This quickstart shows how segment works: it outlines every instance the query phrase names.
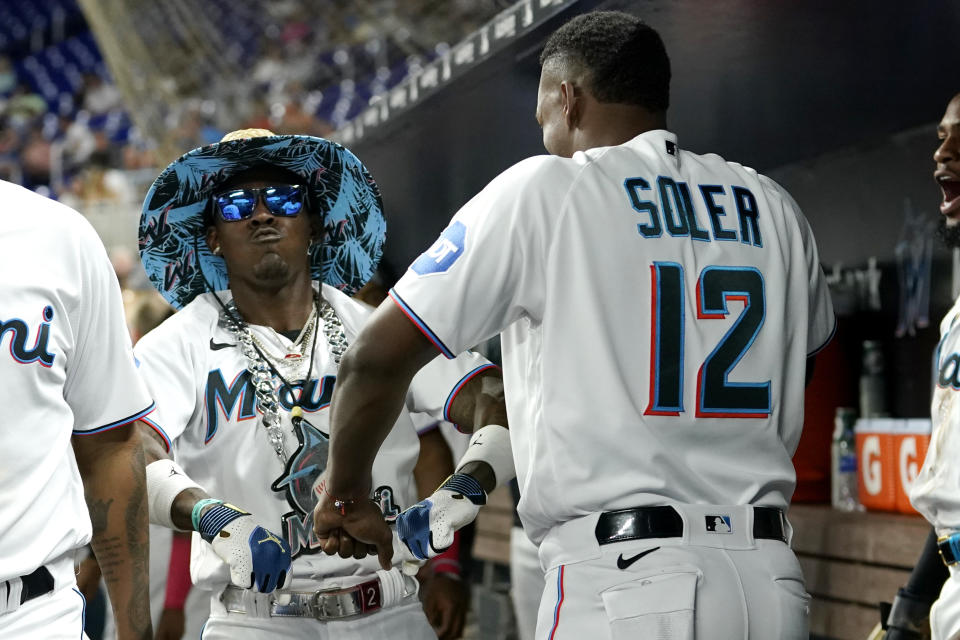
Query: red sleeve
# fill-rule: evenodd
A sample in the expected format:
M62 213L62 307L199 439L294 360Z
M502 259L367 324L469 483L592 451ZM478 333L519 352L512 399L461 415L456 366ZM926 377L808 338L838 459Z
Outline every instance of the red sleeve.
M192 585L189 571L191 543L191 534L187 532L174 532L172 541L167 580L164 607L166 609L182 610Z
M461 576L460 551L460 531L454 532L454 540L450 547L430 560L429 565L430 569L434 574L443 573L457 577Z

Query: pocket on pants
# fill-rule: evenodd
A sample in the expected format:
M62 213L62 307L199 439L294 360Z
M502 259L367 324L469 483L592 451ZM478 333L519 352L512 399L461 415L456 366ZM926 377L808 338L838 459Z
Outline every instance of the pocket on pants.
M612 640L694 640L694 618L698 573L690 571L669 573L659 573L634 580L606 590L601 595L610 625Z

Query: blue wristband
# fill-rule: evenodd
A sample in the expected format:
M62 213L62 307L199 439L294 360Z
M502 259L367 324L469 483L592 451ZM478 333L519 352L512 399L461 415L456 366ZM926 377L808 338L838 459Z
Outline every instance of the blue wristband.
M201 511L205 507L212 504L223 504L222 500L210 498L202 499L196 502L192 510L191 518L193 530L199 531L199 524Z
M475 506L483 506L486 502L486 493L477 479L470 475L462 473L455 473L448 478L440 487L440 489L446 489L463 495L472 502Z
M251 515L248 513L230 504L223 503L214 506L200 517L198 531L203 539L210 543L214 539L227 524L241 517Z
M960 560L960 533L955 533L946 538L947 542L950 549L953 553L955 559Z

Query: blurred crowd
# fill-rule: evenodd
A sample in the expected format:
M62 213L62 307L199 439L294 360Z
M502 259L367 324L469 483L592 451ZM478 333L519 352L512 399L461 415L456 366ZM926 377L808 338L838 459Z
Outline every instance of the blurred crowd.
M167 85L177 100L162 105L159 118L151 117L152 131L139 130L130 116L146 106L132 103L110 77L96 41L75 4L67 3L67 29L58 35L45 32L27 50L24 43L0 47L0 179L16 182L82 210L91 204L136 202L141 185L130 173L151 170L171 159L158 154L157 143L180 152L220 139L224 131L247 127L268 128L276 132L327 136L366 107L371 97L393 86L511 3L505 0L438 2L426 0L351 3L340 0L279 0L266 6L213 2L205 4L205 15L189 28L219 28L209 36L220 43L222 58L215 64L190 50L168 56L189 56L193 63L181 73L163 73L163 59L155 59L157 75L146 84ZM29 8L42 14L47 4L63 12L63 0L42 0ZM164 7L153 7L151 25L165 23ZM158 126L165 140L155 140ZM224 64L236 73L224 73ZM316 20L321 9L325 19Z
M135 170L154 166L154 160L148 145L138 139L122 109L120 92L111 83L96 73L85 74L77 91L54 107L26 80L20 77L7 56L0 56L0 178L20 184L49 196L65 200L74 205L90 201L129 201L133 196L127 183L117 169Z

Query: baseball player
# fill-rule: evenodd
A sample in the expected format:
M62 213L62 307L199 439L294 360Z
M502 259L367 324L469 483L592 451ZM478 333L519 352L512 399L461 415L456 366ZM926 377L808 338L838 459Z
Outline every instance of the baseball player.
M470 558L464 556L465 547L458 531L456 542L442 553L431 558L429 562L417 575L424 589L423 605L425 612L440 640L456 640L462 636L469 604L469 587L464 578L462 561ZM468 439L457 431L455 426L445 421L439 421L426 414L412 414L411 418L417 431L420 444L420 453L414 473L418 490L418 499L425 499L453 473L456 460L445 432L449 430L455 445Z
M91 541L113 601L119 639L152 638L149 610L146 494L143 451L131 425L154 409L151 399L136 370L130 342L125 326L119 286L101 241L84 217L69 208L10 183L0 182L3 224L0 233L0 461L0 637L6 639L83 639L84 599L76 587L74 561L78 550Z
M140 340L135 349L145 380L163 406L151 419L148 477L153 520L171 527L195 530L212 545L194 539L191 575L196 586L212 591L210 618L202 634L205 640L228 638L436 638L418 600L416 580L391 564L378 571L377 563L345 538L333 558L320 554L320 541L313 535L311 518L327 459L329 405L344 350L355 339L372 308L348 298L374 273L386 231L378 189L362 164L344 147L310 136L276 136L262 129L230 133L219 143L191 151L173 163L157 179L146 198L141 223L141 258L153 284L179 312ZM409 385L403 405L408 409L473 424L481 386L500 372L477 355L465 354L454 361L438 358ZM365 502L389 519L417 500L412 471L417 458L418 438L406 411L373 464ZM281 548L293 564L258 571L256 555L261 548ZM225 538L216 531L244 521L247 527ZM227 503L217 505L199 497L198 485Z
M368 509L353 504L365 493L371 453L388 432L409 377L439 349L447 357L500 332L510 430L490 424L477 432L451 481L397 521L401 537L416 552L431 554L447 542L449 530L472 518L490 490L517 471L520 488L519 514L547 572L536 636L553 640L591 638L807 638L808 600L799 563L788 545L790 530L784 516L796 481L791 459L801 434L806 361L830 339L836 323L811 230L792 198L773 181L731 161L686 151L666 126L670 65L659 34L636 18L620 12L595 12L575 17L550 37L544 48L536 114L549 155L529 158L503 172L458 212L433 246L415 260L368 323L343 361L333 408L327 491L315 510L319 536L342 539L341 531L378 547L382 561L390 557L389 538Z
M937 351L938 376L933 396L931 412L933 429L929 448L922 468L910 492L911 503L934 527L907 585L899 590L884 625L887 640L911 640L927 637L928 629L934 640L945 640L957 637L960 632L960 582L957 563L960 558L960 466L956 462L960 449L959 435L960 409L955 403L960 381L960 298L941 322L941 339ZM940 234L950 248L960 247L960 93L949 102L937 130L940 143L933 156L936 166L934 177L942 191Z

